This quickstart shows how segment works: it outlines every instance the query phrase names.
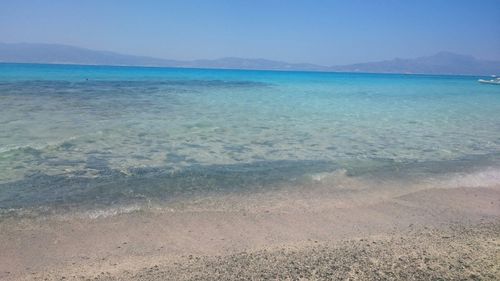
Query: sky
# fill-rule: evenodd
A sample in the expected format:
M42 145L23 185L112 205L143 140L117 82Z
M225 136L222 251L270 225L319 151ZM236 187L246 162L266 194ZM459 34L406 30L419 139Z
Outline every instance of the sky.
M410 58L428 55L441 51L449 51L485 59L500 60L500 0L447 0L368 0L364 1L290 0L286 1L270 0L164 0L135 1L121 0L53 0L49 1L25 0L1 0L0 5L0 42L56 43L129 54L181 60L200 59L212 59L224 57L262 58L292 62L304 62L325 65L346 64L396 58Z

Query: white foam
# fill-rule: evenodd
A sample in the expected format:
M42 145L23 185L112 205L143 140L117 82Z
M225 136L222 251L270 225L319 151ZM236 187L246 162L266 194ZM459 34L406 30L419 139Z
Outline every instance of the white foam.
M347 170L343 169L342 169L331 172L325 172L312 174L310 175L311 179L315 182L323 182L329 180L338 180L343 179L348 177L347 174Z
M86 211L81 213L79 213L75 216L82 218L93 219L104 218L118 215L122 214L126 214L138 211L142 209L142 207L138 205L133 205L129 206L123 206L104 209L99 209Z
M487 168L487 169L471 173L465 174L454 174L449 178L444 180L441 184L445 187L491 187L500 185L500 169L496 168Z

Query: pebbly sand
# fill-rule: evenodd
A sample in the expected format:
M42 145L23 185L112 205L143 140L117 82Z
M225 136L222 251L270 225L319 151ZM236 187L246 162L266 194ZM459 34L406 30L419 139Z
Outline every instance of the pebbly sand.
M339 279L362 280L475 280L498 280L500 276L500 186L447 188L424 187L404 189L379 189L375 192L365 189L331 192L325 192L323 185L313 190L271 194L229 195L218 198L204 198L167 207L131 211L120 214L105 212L84 215L4 218L0 223L0 280L275 280L324 280Z

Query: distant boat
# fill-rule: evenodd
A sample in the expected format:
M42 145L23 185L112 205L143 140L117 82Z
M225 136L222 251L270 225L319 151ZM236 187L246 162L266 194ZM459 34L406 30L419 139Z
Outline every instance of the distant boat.
M493 79L488 80L480 79L478 81L479 83L488 84L493 84L500 85L500 78L495 78Z

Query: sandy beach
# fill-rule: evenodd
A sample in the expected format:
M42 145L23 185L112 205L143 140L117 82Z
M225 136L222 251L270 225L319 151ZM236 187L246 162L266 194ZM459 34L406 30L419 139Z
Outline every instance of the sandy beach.
M267 279L290 280L328 280L332 279L375 280L469 279L496 280L500 275L500 186L478 187L438 188L422 186L414 188L351 189L357 183L349 182L350 190L328 191L327 187L319 184L313 188L252 194L237 194L179 202L167 207L136 210L110 210L83 214L4 218L0 223L0 279L5 280L257 280Z

